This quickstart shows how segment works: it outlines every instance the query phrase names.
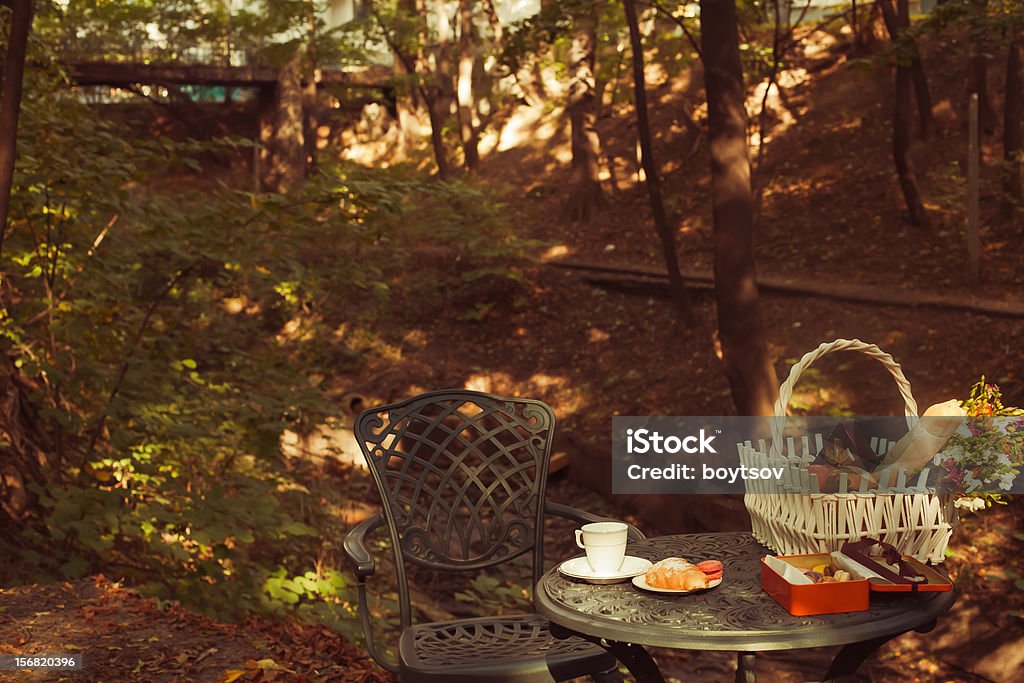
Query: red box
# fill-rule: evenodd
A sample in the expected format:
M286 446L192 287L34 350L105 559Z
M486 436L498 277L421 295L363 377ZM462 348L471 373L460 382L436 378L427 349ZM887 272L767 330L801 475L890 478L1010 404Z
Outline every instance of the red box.
M790 583L768 566L763 557L761 563L761 580L763 590L767 593L792 615L799 616L865 611L869 609L870 589L869 580L857 580L834 583L800 584ZM829 554L811 554L809 555L779 556L778 558L800 569L808 570L817 565L828 563L831 559Z
M953 584L948 578L911 556L903 555L902 559L926 577L926 581L915 584L898 584L871 582L870 591L883 592L944 592L952 590Z

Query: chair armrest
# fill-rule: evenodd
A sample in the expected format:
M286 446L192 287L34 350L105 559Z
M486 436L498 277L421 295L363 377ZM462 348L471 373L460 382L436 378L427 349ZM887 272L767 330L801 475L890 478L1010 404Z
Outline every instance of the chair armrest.
M551 514L578 522L578 523L583 524L606 521L621 521L595 515L591 513L583 511L573 507L549 501L545 501L545 513ZM627 523L627 535L629 542L644 540L646 537L638 528Z
M375 573L375 563L371 554L366 545L366 536L384 524L384 519L382 513L376 513L358 524L347 534L343 542L343 548L354 569L355 574L361 581Z
M399 664L385 658L374 641L368 601L366 579L375 573L375 563L366 543L366 537L385 523L382 513L376 513L352 528L344 538L343 549L357 577L358 600L360 619L365 639L365 645L371 657L384 668L393 673L399 673Z

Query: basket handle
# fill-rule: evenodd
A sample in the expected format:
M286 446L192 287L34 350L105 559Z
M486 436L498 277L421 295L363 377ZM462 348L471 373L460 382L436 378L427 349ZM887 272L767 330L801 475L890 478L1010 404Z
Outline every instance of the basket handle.
M838 339L832 342L825 342L803 356L791 369L789 375L780 387L778 399L774 407L774 418L771 422L772 444L775 455L782 455L782 435L785 429L787 408L792 395L793 388L804 370L824 355L836 351L859 351L881 363L891 374L903 399L909 428L913 428L918 409L917 403L913 397L910 384L903 373L900 364L877 346L857 339Z

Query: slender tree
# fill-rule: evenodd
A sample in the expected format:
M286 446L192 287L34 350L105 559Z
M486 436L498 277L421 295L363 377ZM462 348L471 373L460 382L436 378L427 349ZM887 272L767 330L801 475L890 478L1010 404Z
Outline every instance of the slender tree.
M0 450L0 530L9 537L24 525L23 515L34 503L33 487L46 483L42 471L53 449L40 429L36 408L29 397L37 387L25 379L6 350L6 344L0 340L0 421L0 439L6 443ZM11 14L0 93L0 254L7 231L17 149L17 130L22 98L28 40L33 18L32 0L3 0L0 4L10 7ZM5 310L9 303L3 301Z
M771 415L777 394L777 380L767 347L760 317L753 248L754 219L749 156L746 137L747 124L745 105L746 96L741 65L735 0L701 0L701 38L708 108L713 213L715 290L721 357L738 413L744 415Z
M568 219L575 221L587 221L604 202L599 176L600 140L596 129L597 109L595 71L595 47L597 35L597 9L592 3L586 3L574 19L576 25L570 52L570 79L567 107L571 124L572 175L571 186L564 213Z
M632 54L637 131L641 149L641 161L644 169L653 218L660 241L679 322L684 328L693 324L693 313L688 294L679 266L675 237L664 208L661 194L659 169L655 160L648 116L645 81L643 47L634 0L624 0L625 15L629 30Z
M909 69L918 110L919 134L920 139L925 140L930 138L934 127L933 108L930 91L919 48L915 40L907 38L901 39L902 29L897 8L893 7L892 0L877 0L877 5L881 11L883 19L892 42L902 41L909 52ZM897 0L897 4L906 4L906 0ZM901 56L899 60L904 61L905 56ZM909 13L907 23L909 27Z
M414 89L427 111L431 129L431 142L439 177L443 180L448 178L451 173L443 137L444 118L441 113L439 101L441 91L436 78L421 73L421 69L425 69L424 46L428 44L427 26L424 17L425 8L420 0L411 0L412 6L406 8L412 11L417 35L417 46L416 56L402 46L397 30L389 25L371 3L370 10L381 29L383 38L402 67L405 73L410 75L415 83ZM405 8L407 3L401 3Z
M445 119L451 111L452 105L456 101L455 89L455 77L453 71L453 39L455 35L452 25L452 19L448 13L448 4L446 0L434 0L433 5L435 21L434 26L435 35L433 55L435 82L439 111L444 113Z
M0 102L0 253L2 253L3 242L6 235L15 165L18 121L20 113L28 38L32 22L32 0L6 0L5 4L11 7L11 22L3 72L2 91Z
M915 170L910 154L912 131L912 95L913 73L912 60L908 61L904 55L897 55L893 116L893 157L901 188L908 211L910 221L914 226L929 227L929 220L922 201ZM899 41L903 31L909 26L909 9L907 0L898 0L895 12L889 0L877 0L893 42Z
M315 0L309 0L307 6L306 21L307 25L306 66L306 73L302 87L303 128L304 147L307 168L313 168L316 164L319 121L319 103L317 81L318 71L318 59L316 51L317 10Z
M272 138L273 160L270 179L270 187L276 192L287 192L299 186L306 176L307 160L304 129L305 123L303 116L303 90L301 81L302 53L297 49L280 72L277 89L275 117Z
M474 0L459 0L459 53L458 80L456 89L461 140L464 151L464 162L467 170L475 170L479 164L478 135L473 119L474 104L473 75L476 63L476 31L474 25Z
M985 28L988 0L971 0L972 10L969 23L970 31L970 54L968 77L968 94L977 94L979 99L979 118L982 131L989 134L995 130L997 115L990 98L987 73L989 60L988 51L990 49L986 43Z
M1024 195L1022 187L1022 117L1024 117L1024 73L1022 73L1022 58L1021 53L1024 48L1024 39L1016 34L1009 44L1006 66L1004 110L1004 137L1003 141L1005 170L1004 181L1004 215L1010 217L1019 208Z

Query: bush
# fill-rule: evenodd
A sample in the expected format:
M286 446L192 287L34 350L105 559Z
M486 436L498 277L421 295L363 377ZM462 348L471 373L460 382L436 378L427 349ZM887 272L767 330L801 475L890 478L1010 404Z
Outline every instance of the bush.
M331 490L307 463L286 461L279 446L284 429L301 431L335 414L326 377L360 362L344 331L353 323L367 324L386 309L390 279L403 271L419 243L439 245L469 264L457 274L434 274L442 281L472 281L472 272L516 274L507 264L524 247L502 228L499 209L474 187L419 179L405 168L383 171L347 166L322 170L289 196L251 193L216 185L202 192L177 189L183 175L203 173L195 157L213 152L235 153L250 143L230 138L209 143L129 140L60 85L59 78L35 73L24 108L11 226L0 262L4 285L1 335L33 409L33 427L45 435L37 476L26 478L33 505L18 520L12 560L19 578L76 577L100 570L126 576L149 593L223 616L247 610L293 612L350 627L354 600L345 577L325 554L341 530L328 504L352 492ZM6 453L26 461L37 454L14 453L9 442Z

